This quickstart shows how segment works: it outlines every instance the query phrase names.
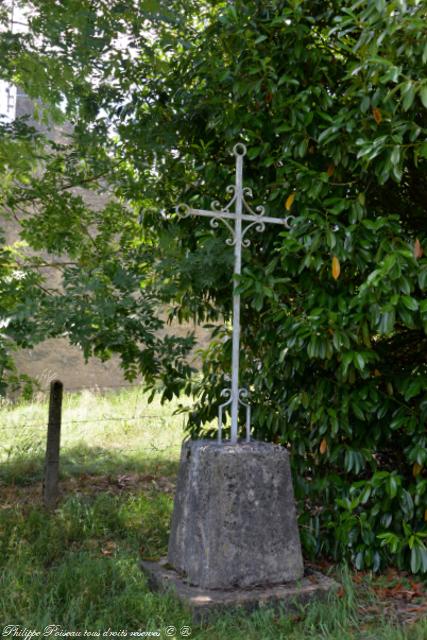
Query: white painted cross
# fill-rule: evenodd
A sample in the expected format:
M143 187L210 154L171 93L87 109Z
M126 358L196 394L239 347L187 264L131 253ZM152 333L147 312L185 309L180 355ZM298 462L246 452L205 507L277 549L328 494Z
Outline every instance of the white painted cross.
M249 229L254 226L257 232L264 232L266 223L279 224L289 229L289 221L292 215L283 219L264 216L265 210L263 206L256 207L254 211L245 200L245 196L252 197L251 189L243 186L243 158L247 151L244 144L238 142L233 149L236 160L235 185L227 186L227 193L232 194L232 200L222 209L218 201L212 202L212 210L194 209L185 204L177 204L176 211L181 218L192 216L202 216L211 218L210 225L214 228L218 227L219 221L223 222L231 233L231 237L226 240L227 244L234 247L233 319L232 340L232 378L231 389L224 389L220 394L229 399L219 406L218 427L218 439L221 443L222 433L222 418L224 408L231 404L231 444L236 444L238 435L238 412L239 404L246 407L246 440L250 442L250 405L243 401L248 398L248 390L239 387L240 323L240 295L237 290L238 282L236 278L241 272L242 247L248 247L251 243L245 236ZM243 229L243 221L250 223ZM233 203L235 208L233 213L230 209ZM228 221L234 221L234 229Z

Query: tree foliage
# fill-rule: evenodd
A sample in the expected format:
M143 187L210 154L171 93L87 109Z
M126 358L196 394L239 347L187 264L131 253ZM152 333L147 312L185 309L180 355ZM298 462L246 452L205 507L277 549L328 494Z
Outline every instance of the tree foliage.
M33 2L35 13L32 28L38 39L19 45L36 51L39 64L47 58L44 100L58 106L65 95L68 114L75 122L74 143L78 152L98 163L103 154L121 167L107 172L116 194L140 214L144 249L151 248L159 298L174 303L174 313L181 319L194 317L200 321L231 317L230 272L232 257L218 230L214 236L203 220L161 219L159 209L171 212L178 201L204 206L213 198L223 199L232 169L231 147L239 140L248 145L245 181L254 191L254 204L266 203L269 214L295 215L292 231L279 233L275 227L252 239L240 285L242 300L243 383L251 389L254 436L290 447L305 550L350 558L358 568L380 568L391 562L426 572L427 464L427 336L427 262L422 250L426 245L427 92L425 26L426 6L417 0L317 1L156 2L149 0L135 3L58 1L61 11L49 11L45 2ZM204 357L203 379L193 387L198 400L187 425L192 436L206 432L203 425L215 417L220 390L226 386L231 354L229 326L218 331ZM90 335L105 340L96 328ZM129 272L141 264L138 255ZM138 236L134 226L128 237Z
M106 124L99 131L96 122L86 119L84 128L67 120L80 113L87 114L86 85L80 74L89 73L92 82L96 81L92 57L72 49L73 65L67 58L53 55L56 37L65 37L69 47L66 24L72 33L82 31L80 45L86 41L85 30L90 16L83 11L75 14L54 12L49 22L44 22L44 2L39 13L35 4L29 19L29 32L13 33L7 30L0 33L0 49L4 60L3 79L17 83L34 102L34 121L29 115L11 122L0 120L0 202L2 219L8 234L18 232L18 242L3 241L0 279L2 332L0 338L0 391L23 384L31 392L30 378L17 375L13 362L13 351L20 347L31 347L48 337L65 336L81 349L86 359L94 355L106 361L114 352L120 356L125 377L130 380L142 373L147 387L154 387L160 380L166 398L178 392L192 371L185 358L194 342L190 333L185 339L163 334L162 299L153 278L154 244L143 233L138 222L138 210L129 206L120 193L122 181L129 178Z

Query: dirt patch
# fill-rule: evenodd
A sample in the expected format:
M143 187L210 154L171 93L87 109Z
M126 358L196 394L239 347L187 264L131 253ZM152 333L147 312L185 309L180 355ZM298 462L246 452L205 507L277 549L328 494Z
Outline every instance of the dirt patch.
M60 482L60 488L62 499L74 495L79 496L83 495L92 496L107 492L114 495L133 494L150 491L156 491L173 495L175 490L175 479L170 477L135 473L116 476L108 475L97 475L83 474L79 476L68 478ZM22 506L33 505L41 502L42 490L42 482L37 482L31 485L0 485L0 509L9 509L18 505Z
M116 476L105 475L97 476L86 474L73 478L68 479L61 483L61 490L64 496L68 494L96 494L102 492L107 492L119 495L125 493L137 493L150 490L159 491L165 493L173 494L175 490L175 482L169 477L135 473Z

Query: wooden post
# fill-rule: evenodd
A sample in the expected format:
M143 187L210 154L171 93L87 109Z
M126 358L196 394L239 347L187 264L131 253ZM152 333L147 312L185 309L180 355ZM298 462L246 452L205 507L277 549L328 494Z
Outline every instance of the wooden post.
M49 414L48 425L46 455L43 488L43 499L44 503L47 508L54 508L59 497L59 466L60 444L61 415L62 409L63 384L58 380L53 380L50 386Z

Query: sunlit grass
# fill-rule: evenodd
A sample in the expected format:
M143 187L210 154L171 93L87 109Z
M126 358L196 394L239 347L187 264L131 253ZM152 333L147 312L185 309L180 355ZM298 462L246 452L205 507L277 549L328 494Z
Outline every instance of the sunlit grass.
M141 462L172 464L178 460L181 443L184 436L184 416L173 414L178 405L176 401L162 405L158 396L150 405L140 388L129 388L119 392L103 394L87 391L64 395L61 436L61 471L63 475L85 472L92 473L111 473L120 465L130 468L141 468ZM24 475L31 480L42 475L46 442L48 405L46 401L14 405L4 404L0 409L0 464L0 479L15 477L17 482L24 481Z

